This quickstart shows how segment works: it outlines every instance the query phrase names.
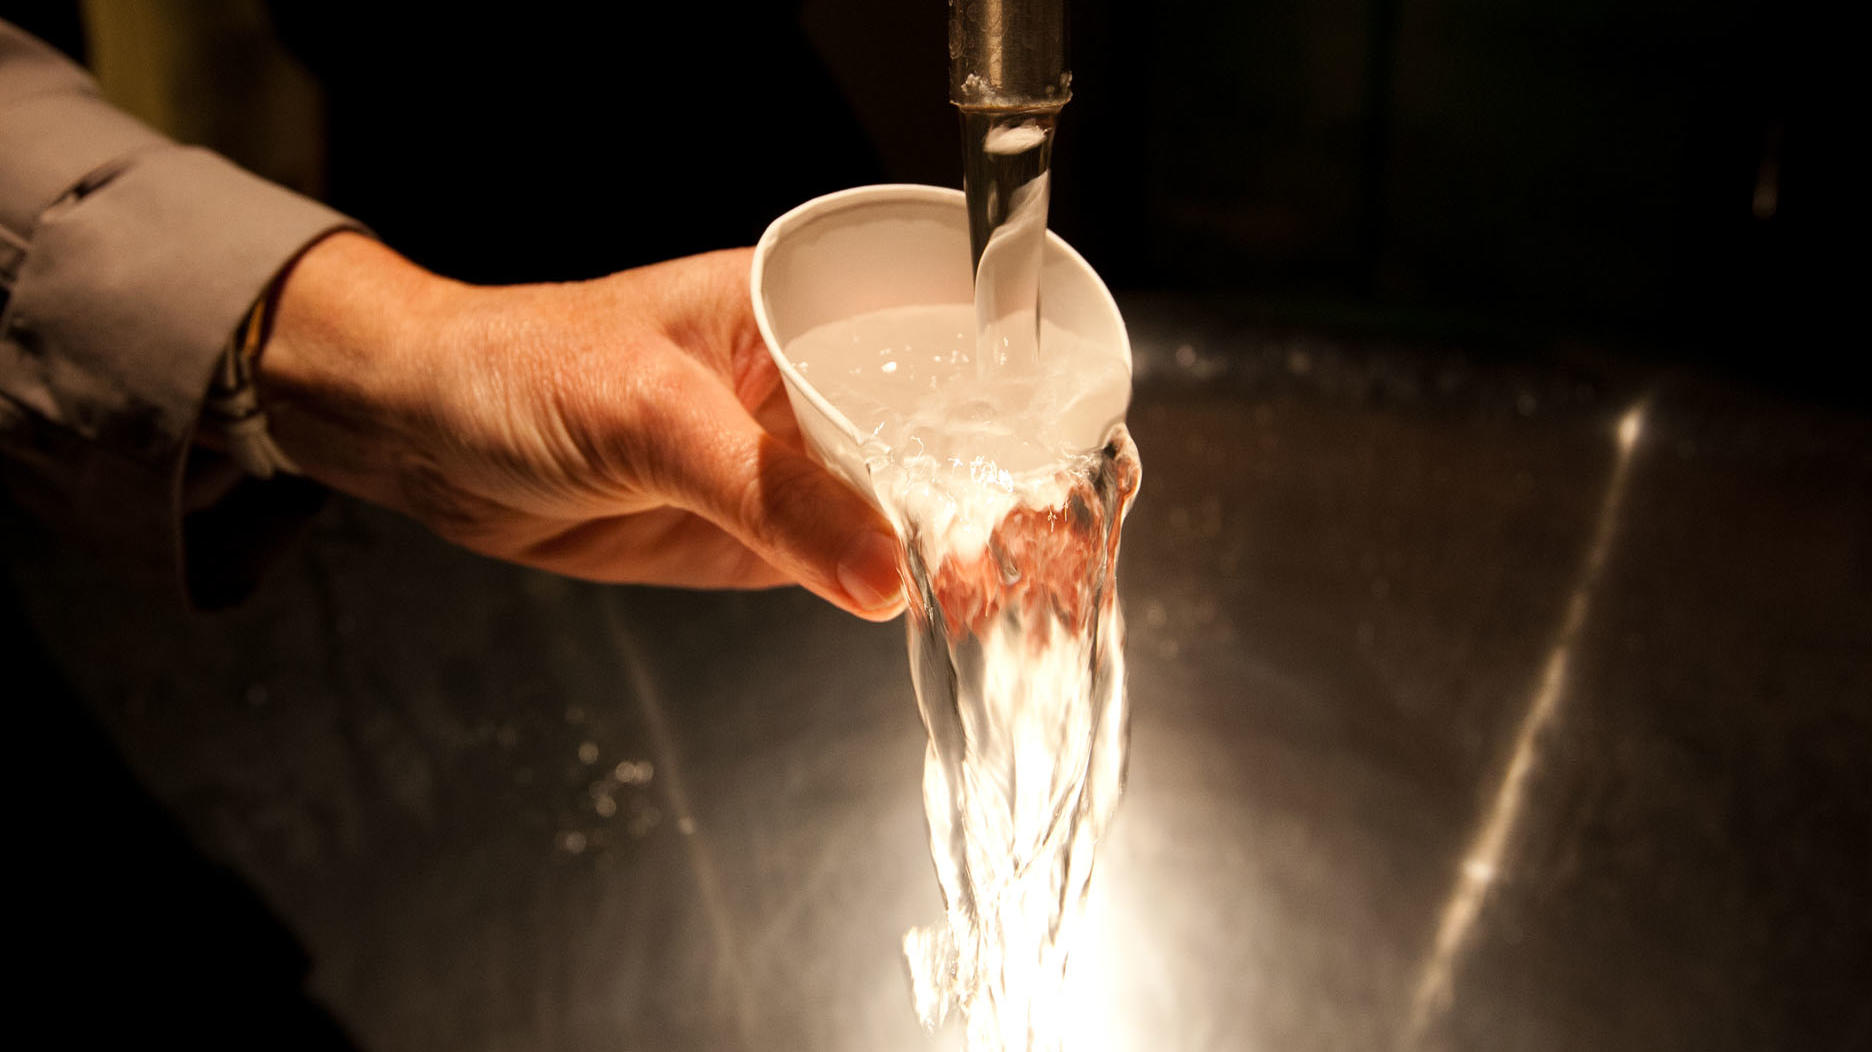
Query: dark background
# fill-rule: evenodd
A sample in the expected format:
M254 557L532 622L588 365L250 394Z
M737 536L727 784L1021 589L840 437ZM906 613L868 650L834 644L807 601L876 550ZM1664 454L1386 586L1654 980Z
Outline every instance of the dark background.
M1076 96L1062 118L1053 222L1120 292L1138 366L1130 425L1147 466L1121 574L1134 705L1132 780L1099 874L1116 1048L1826 1050L1870 1045L1872 764L1872 422L1851 376L1859 244L1841 32L1802 6L1708 0L1180 2L1075 4ZM752 595L591 586L469 556L383 510L335 496L242 607L216 616L183 613L173 581L131 585L124 567L1 514L0 693L11 722L10 946L31 973L15 1027L55 1026L69 1048L169 1038L189 1048L916 1049L895 939L937 911L916 787L923 737L905 681L900 626L861 625L795 589ZM183 135L337 204L426 266L479 282L575 278L755 238L772 217L813 194L880 178L957 184L956 119L944 96L941 1L509 7L477 18L465 5L95 2L88 13L161 9L204 19L205 43L162 82L201 119ZM1414 1043L1403 1031L1418 974L1511 758L1531 757L1513 838L1454 974L1451 1004ZM78 4L35 2L2 12L79 56L87 50ZM314 119L272 120L283 61L315 88ZM1551 722L1518 736L1553 667L1565 670ZM647 787L604 780L617 760L656 762Z
M1471 343L1514 355L1579 340L1620 353L1706 364L1817 397L1850 400L1846 282L1853 237L1843 46L1816 7L1742 0L1279 0L1129 4L1082 0L1071 6L1075 91L1059 139L1053 223L1118 289L1212 293L1272 319ZM959 184L955 118L946 101L941 0L593 6L510 5L473 17L446 6L340 2L268 4L277 38L323 88L329 133L322 192L418 260L461 277L490 281L574 277L753 239L777 213L818 192L875 180ZM14 17L82 56L76 4L32 3Z

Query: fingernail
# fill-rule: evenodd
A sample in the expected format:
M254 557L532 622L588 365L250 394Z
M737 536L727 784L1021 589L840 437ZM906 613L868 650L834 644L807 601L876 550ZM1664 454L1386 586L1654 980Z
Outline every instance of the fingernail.
M840 585L860 609L871 610L882 608L894 601L900 586L897 568L897 545L893 535L876 531L868 531L849 547L840 562L837 572Z

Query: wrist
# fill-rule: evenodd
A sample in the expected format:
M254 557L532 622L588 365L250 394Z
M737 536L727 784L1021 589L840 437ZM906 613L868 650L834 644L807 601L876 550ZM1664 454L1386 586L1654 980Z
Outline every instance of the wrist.
M291 264L280 281L269 334L258 355L255 378L278 446L306 475L339 490L392 506L398 505L399 474L416 451L422 412L432 401L428 388L436 373L423 365L424 355L439 341L434 321L453 315L448 303L465 289L411 263L376 240L354 232L339 232L316 242Z

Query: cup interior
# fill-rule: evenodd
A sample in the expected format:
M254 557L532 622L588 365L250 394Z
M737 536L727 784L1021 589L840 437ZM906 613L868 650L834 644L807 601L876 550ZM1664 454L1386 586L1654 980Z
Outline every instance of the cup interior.
M785 380L790 400L808 444L825 463L862 493L871 494L855 427L800 374L784 351L794 337L822 324L873 311L911 305L972 303L968 225L963 195L959 190L908 184L859 187L810 200L773 221L757 244L751 277L755 314L765 341ZM1130 347L1122 319L1108 290L1083 258L1060 238L1049 231L1040 280L1042 315L1046 320L1120 356L1126 377L1130 374Z

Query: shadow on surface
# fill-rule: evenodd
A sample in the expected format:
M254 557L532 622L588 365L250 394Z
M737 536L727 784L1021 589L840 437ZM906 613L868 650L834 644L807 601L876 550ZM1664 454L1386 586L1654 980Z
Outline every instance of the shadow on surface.
M303 992L310 962L299 944L244 881L200 852L166 811L139 785L108 738L46 659L8 585L0 585L0 639L5 639L14 740L13 797L20 802L12 854L14 954L30 975L20 1002L25 1030L56 1036L48 1043L62 1048L159 1043L186 1048L258 1048L339 1052L356 1048L330 1014Z

